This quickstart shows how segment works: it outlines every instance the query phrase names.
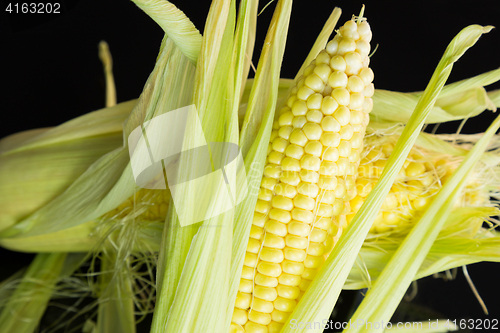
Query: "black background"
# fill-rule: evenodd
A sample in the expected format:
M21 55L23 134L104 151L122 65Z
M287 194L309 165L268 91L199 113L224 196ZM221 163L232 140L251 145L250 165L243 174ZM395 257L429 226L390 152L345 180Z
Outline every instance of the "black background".
M163 34L162 30L130 1L77 1L61 0L63 14L9 14L4 11L9 1L2 2L0 18L0 138L24 130L57 125L78 116L103 107L105 98L102 66L97 55L97 45L101 39L109 43L114 62L114 72L119 102L137 98L154 64ZM492 25L500 27L500 1L467 1L437 0L433 1L365 1L366 7L365 15L371 24L373 35L372 45L379 45L370 61L375 74L376 88L404 91L423 90L448 43L461 29L470 24ZM469 266L469 272L490 311L490 315L485 317L460 271L456 280L448 282L427 278L419 282L419 292L412 304L428 307L440 314L440 318L500 318L499 286L500 264L482 263ZM287 44L281 77L292 78L300 67L322 26L336 5L343 9L342 22L359 12L362 1L297 1L293 7ZM448 82L453 82L497 68L500 64L500 30L494 29L469 50L455 66ZM210 1L174 1L202 32ZM17 254L1 249L1 279L30 262L32 254ZM257 43L253 58L255 65L274 7L273 3L259 17ZM479 117L469 120L463 132L472 133L484 131L494 118L493 113L485 113ZM442 132L455 132L457 123L440 126ZM486 89L499 89L500 85L496 84Z

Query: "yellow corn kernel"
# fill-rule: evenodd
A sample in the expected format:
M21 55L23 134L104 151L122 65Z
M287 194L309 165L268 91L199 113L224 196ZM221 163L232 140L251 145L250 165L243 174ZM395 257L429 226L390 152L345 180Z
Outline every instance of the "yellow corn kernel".
M319 268L324 262L325 261L323 256L315 256L309 255L306 258L305 262L304 260L304 267L312 269Z
M289 260L284 260L282 263L282 271L289 274L294 275L300 275L303 273L304 269L305 268L303 263L291 261Z
M263 247L260 253L260 259L268 262L275 263L281 263L284 259L284 255L282 250L265 247Z
M238 290L243 293L252 293L253 289L253 283L251 280L241 279L240 282L239 288Z
M262 274L266 276L272 277L276 277L280 276L281 272L281 267L279 264L264 262L266 261L262 261L258 264L257 269L257 271Z
M244 309L248 309L250 306L252 295L251 294L242 292L238 292L235 304L236 309L237 308Z
M280 183L275 187L275 193L276 195L285 197L293 199L296 196L297 192L297 188L288 184Z
M255 267L257 264L258 259L257 254L246 252L244 261L244 265L250 267Z
M296 302L297 301L280 297L279 297L272 303L274 303L274 307L278 310L284 312L292 312L296 305Z
M294 300L298 298L300 291L301 290L297 287L288 286L282 285L278 285L277 290L279 297Z
M275 309L271 314L272 318L273 321L279 323L286 323L286 321L290 315L290 313L281 311Z
M255 311L263 313L270 313L273 311L274 307L273 308L273 303L259 298L258 297L254 297L252 304L251 303L252 313L255 309Z
M294 286L298 286L300 282L301 278L301 276L293 275L285 273L282 273L278 279L279 283L279 285Z
M239 309L235 309L232 316L232 322L242 326L245 325L248 319L248 314L246 310Z
M242 272L241 278L248 279L250 280L254 278L254 268L246 266L244 266Z
M305 260L306 256L306 252L303 250L290 247L286 247L284 250L285 258L286 259L293 261L299 262L303 262Z
M274 220L270 220L266 225L265 227L265 231L275 235L277 236L284 237L287 235L287 225L278 221Z
M269 287L259 286L255 286L254 291L254 296L263 300L271 302L275 300L278 294L275 288Z
M261 325L250 320L245 324L244 329L245 327L245 332L250 333L268 333L268 329L267 326Z
M245 333L245 329L243 328L239 325L232 322L230 326L230 328L229 332L232 333Z
M264 238L264 246L272 248L276 248L281 249L285 248L285 241L283 237L281 237L271 234L267 234L267 232Z
M283 327L284 325L284 324L273 321L268 325L268 332L271 333L279 333Z
M274 277L267 276L260 273L257 273L255 276L255 284L260 286L269 287L273 287L271 288L277 287L278 283L278 279Z
M261 242L253 238L250 238L247 246L247 250L246 251L250 253L257 254L259 251L261 246Z

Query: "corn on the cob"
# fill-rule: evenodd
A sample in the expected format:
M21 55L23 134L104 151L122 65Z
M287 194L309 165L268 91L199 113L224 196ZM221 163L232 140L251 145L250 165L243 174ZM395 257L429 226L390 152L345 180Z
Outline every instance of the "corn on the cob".
M356 176L362 150L363 138L372 107L373 83L373 71L368 67L371 35L371 29L364 18L352 19L342 27L337 35L306 69L289 96L280 112L271 135L266 164L253 220L231 327L231 332L279 332L301 296L333 247L345 221L345 214L350 212L349 201L356 196Z

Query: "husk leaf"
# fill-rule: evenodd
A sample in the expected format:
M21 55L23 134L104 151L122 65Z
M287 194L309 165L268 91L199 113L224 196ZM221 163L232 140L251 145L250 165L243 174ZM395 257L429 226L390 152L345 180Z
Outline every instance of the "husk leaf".
M0 237L24 237L45 234L69 228L88 221L96 219L116 207L132 195L136 187L129 162L129 157L127 143L128 134L145 120L149 119L164 112L187 105L192 91L188 88L193 84L184 80L195 70L189 61L175 46L170 39L164 39L156 65L145 86L144 90L123 127L123 145L98 159L60 195L25 219L1 233ZM169 80L164 80L165 73L169 74Z
M13 251L26 252L85 252L92 251L98 243L99 239L98 235L94 234L93 232L98 223L94 221L90 221L70 228L61 230L51 233L27 237L0 238L0 246Z
M8 299L0 314L0 326L4 332L28 333L35 332L41 317L45 311L53 290L63 266L66 257L66 253L47 253L37 255L22 278L20 283Z
M117 254L112 250L107 252L102 256L99 279L99 285L101 292L99 299L96 330L99 332L115 332L132 333L136 332L134 305L131 289L131 285L130 276L126 274L125 267L128 259L122 260L117 260Z
M500 238L491 236L487 231L483 230L478 234L474 233L469 229L474 229L491 216L498 214L498 209L487 207L462 207L453 211L448 218L444 227L433 244L413 280L415 280L452 268L483 261L500 261ZM356 289L371 288L373 283L377 280L383 270L411 229L399 232L392 233L386 237L382 236L376 239L365 241L356 260L356 264L352 267L343 289Z
M435 123L439 123L468 118L476 116L485 110L485 109L495 111L497 103L493 102L484 87L500 80L500 69L496 69L467 79L450 84L444 87L426 121L427 124ZM374 108L370 116L373 121L382 122L397 122L406 123L409 119L413 110L423 92L407 93L377 89L373 97L374 103Z
M133 2L147 14L163 29L165 33L189 60L194 64L196 64L200 50L202 41L202 36L186 15L173 4L168 1L148 0L133 0Z
M233 210L187 227L181 227L175 212L170 207L162 240L158 269L159 297L153 319L152 332L161 332L165 331L186 332L200 331L207 327L223 327L227 314L219 309L226 309L228 295L224 286L229 282L229 275ZM234 72L230 73L229 66L233 48L233 38L235 23L235 3L227 1L216 1L212 3L207 20L202 45L195 72L195 87L193 101L197 109L207 142L223 141L228 142L237 142L237 109L232 110L231 100L236 96L239 100L240 90L234 91ZM180 157L180 169L189 173L189 166L196 165L197 161L188 161ZM184 197L192 209L196 209L196 193L187 193Z
M74 119L54 128L32 131L5 138L0 141L2 147L0 157L0 230L13 226L47 204L61 194L97 160L106 154L120 146L122 133L121 126L123 122L130 113L135 101L130 101L111 108L99 110Z

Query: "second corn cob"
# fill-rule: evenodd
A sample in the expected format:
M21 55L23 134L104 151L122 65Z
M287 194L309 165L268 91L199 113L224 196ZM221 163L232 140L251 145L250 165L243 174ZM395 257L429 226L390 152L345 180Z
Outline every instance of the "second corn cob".
M391 231L398 227L414 224L416 218L431 202L434 197L461 162L462 158L435 152L418 146L413 148L399 173L376 218L371 229L372 233L381 233ZM376 143L370 137L365 140L366 145L358 171L358 176L356 185L357 195L351 202L351 212L347 216L347 223L351 220L359 209L379 179L381 174L399 136L395 135L375 135L372 136ZM485 207L490 205L490 195L496 195L495 191L491 193L488 188L499 188L497 172L495 168L479 166L474 176L469 179L465 188L456 205L460 207ZM461 139L458 135L454 139Z
M363 139L372 106L373 84L373 72L368 66L369 62L370 42L372 34L369 25L364 18L354 18L341 27L337 35L306 69L287 99L272 132L264 173L254 215L238 293L232 319L231 332L279 332L338 238L350 208L349 201L356 196L356 176L363 145Z

